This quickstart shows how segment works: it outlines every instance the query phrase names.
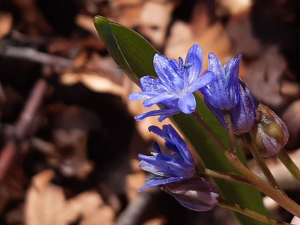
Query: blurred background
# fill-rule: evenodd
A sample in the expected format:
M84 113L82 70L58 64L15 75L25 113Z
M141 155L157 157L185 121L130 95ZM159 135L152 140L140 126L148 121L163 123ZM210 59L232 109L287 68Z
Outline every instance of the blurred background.
M216 207L210 212L199 213L190 211L182 207L171 197L155 188L138 194L138 189L144 185L147 174L138 167L137 153L149 154L152 149L153 136L146 131L149 125L160 125L155 117L136 123L132 116L148 111L140 102L128 102L128 93L139 92L139 88L128 79L109 56L93 25L93 17L99 14L110 20L124 25L143 35L153 46L168 57L176 59L180 56L184 58L189 48L197 41L202 47L204 54L204 70L207 69L207 56L209 52L215 53L224 63L231 58L243 54L240 74L257 101L269 106L285 121L290 132L290 139L286 147L294 161L300 166L299 137L300 121L300 0L294 0L140 0L0 0L0 149L0 224L15 225L113 225L150 225L239 224L232 212ZM270 157L267 163L283 188L295 201L300 202L299 187L280 162ZM291 216L268 198L264 198L264 203L274 218L290 221ZM249 161L249 167L263 178L245 147L245 153Z

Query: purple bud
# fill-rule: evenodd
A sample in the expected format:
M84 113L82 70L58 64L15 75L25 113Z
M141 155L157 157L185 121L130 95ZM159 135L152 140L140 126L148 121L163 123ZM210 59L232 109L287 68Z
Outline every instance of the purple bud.
M248 132L252 127L254 125L255 117L255 103L253 98L249 90L246 86L243 81L239 80L240 91L239 92L239 101L236 106L231 109L231 114L234 132L237 135Z
M269 157L274 155L280 151L286 144L288 140L289 134L286 126L282 120L269 108L259 103L256 113L256 125L251 129L250 133L253 140L258 148L260 152L263 157Z
M196 211L204 211L211 210L218 202L217 197L218 199L219 195L216 189L212 184L201 177L193 177L193 178L163 185L161 188L163 190L174 197L181 205L189 209Z

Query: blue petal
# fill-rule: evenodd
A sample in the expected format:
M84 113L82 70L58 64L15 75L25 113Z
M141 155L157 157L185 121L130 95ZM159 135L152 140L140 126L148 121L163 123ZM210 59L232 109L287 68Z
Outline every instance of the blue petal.
M180 154L180 152L178 148L173 142L173 141L170 142L166 141L165 146L172 151L177 154Z
M168 133L170 136L175 145L177 146L181 156L184 158L185 162L193 166L194 168L194 159L187 146L183 139L181 137L171 125L169 125L168 128Z
M207 99L204 99L205 103L208 107L210 110L218 120L219 122L225 130L228 130L227 124L226 124L224 115L224 111L218 108L213 107Z
M252 127L254 125L255 117L255 111L256 111L255 107L255 103L253 98L249 90L241 80L239 81L240 85L240 96L238 104L234 107L232 108L231 112L232 116L232 120L235 134L239 134L248 132Z
M195 171L191 167L184 163L183 159L177 158L176 157L171 155L167 156L163 155L158 155L157 157L153 156L147 156L140 154L137 156L142 160L160 169L160 171L169 176L182 177L188 178L192 177Z
M201 77L197 77L195 81L188 87L188 92L191 93L192 93L209 84L213 81L215 80L215 74L212 72L209 71L207 72L202 76Z
M181 111L179 109L175 108L171 108L167 110L169 110L169 111L163 114L159 117L158 121L161 122L166 119L176 114L181 113Z
M185 94L180 97L178 102L178 106L181 111L186 114L189 114L195 111L196 105L196 101L194 96L193 93L189 93L191 94Z
M154 149L156 150L158 154L162 154L162 152L157 142L154 142L153 145Z
M173 115L182 112L178 109L176 109L170 108L172 109L168 109L156 110L152 111L142 114L135 116L134 118L138 121L142 120L148 117L153 116L162 115L167 116L166 118L171 116ZM160 119L159 120L161 123Z
M229 110L237 104L239 100L238 72L239 72L238 68L240 60L240 57L234 60L230 60L227 64L224 70L218 58L211 52L209 55L209 71L213 71L216 76L216 79L206 86L200 89L200 90L209 103L214 107L224 110ZM226 77L225 75L225 71L226 69Z
M239 90L239 83L238 85L239 80L238 76L239 72L239 66L241 59L241 54L235 61L233 65L231 66L230 71L227 71L226 77L228 80L229 93L229 97L231 100L233 106L236 105L239 99L239 94L238 96Z
M177 61L174 59L169 59L168 62L169 60L169 64L177 74L180 74L180 68Z
M175 84L182 82L178 75L174 70L173 68L169 63L169 62L168 58L162 55L158 54L156 54L153 59L154 67L155 70L162 83L164 83L164 86L170 90L171 91L175 92L179 92L180 90L178 86Z
M208 58L208 70L214 72L215 76L216 74L217 79L222 79L223 81L225 77L225 73L224 71L221 63L216 55L212 53L209 53Z
M196 43L188 50L187 57L186 56L185 64L191 64L192 66L187 69L186 73L185 73L188 79L188 84L192 84L197 77L201 75L203 60L202 62L203 57L202 50L200 46Z
M166 134L167 133L158 127L156 126L151 126L148 128L149 132L153 132L154 133L158 136L164 139L164 140L171 141L171 138Z
M170 95L166 94L163 94L165 95L159 95L148 99L143 102L143 104L145 107L149 107L155 104L161 103L163 101L168 100L172 100L177 97L174 96L169 94Z
M148 99L154 97L158 95L155 93L141 92L139 93L135 93L129 94L129 99L133 101L140 100Z
M139 163L139 167L143 169L144 170L157 175L160 176L165 176L165 174L164 173L160 171L160 169L155 166L144 161L142 161Z
M235 62L235 58L233 58L229 60L224 66L225 74L227 74L230 70L231 72L231 69L233 65Z
M147 184L140 189L139 188L139 192L140 192L146 189L147 188L157 186L163 185L165 184L174 182L179 181L185 179L181 177L169 177L165 178L159 177L155 177L157 178L153 178L148 181Z
M163 84L162 83L157 77L151 76L143 76L140 80L141 87L143 92L151 92L160 93L165 92L167 91Z

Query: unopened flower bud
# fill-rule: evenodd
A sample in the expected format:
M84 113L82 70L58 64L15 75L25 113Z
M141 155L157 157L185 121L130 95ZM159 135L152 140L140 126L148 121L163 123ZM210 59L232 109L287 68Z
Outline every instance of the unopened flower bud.
M161 189L165 191L169 194L173 196L181 205L189 209L196 211L206 211L212 209L218 202L217 198L220 197L215 187L211 183L200 177L195 177L193 178L177 182L170 183L162 186Z
M252 138L258 148L260 152L263 157L269 157L274 155L282 149L286 144L288 140L289 134L286 126L282 120L269 108L259 103L256 113L256 124L250 132Z

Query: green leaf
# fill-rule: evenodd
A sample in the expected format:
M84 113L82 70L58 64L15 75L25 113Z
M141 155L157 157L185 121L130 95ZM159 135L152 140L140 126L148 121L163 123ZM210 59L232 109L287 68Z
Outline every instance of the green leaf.
M108 51L112 57L119 66L130 78L133 81L139 86L139 78L146 75L150 75L155 74L152 60L154 55L157 51L141 36L133 31L119 24L108 21L106 18L97 15L94 19L94 23L98 32L106 47Z
M153 65L153 55L158 52L141 36L135 32L121 25L111 22L100 16L96 16L94 22L97 30L107 49L113 58L120 67L135 83L139 85L139 78L145 75L156 75ZM193 146L207 168L225 172L236 173L233 167L211 139L202 128L195 120L192 115L179 114L173 116L173 120ZM262 198L260 192L248 185L235 183L218 179L214 179L222 196L228 200L242 205L262 214L268 214L262 203ZM209 125L224 144L228 147L228 139L227 132L221 126L215 117L213 116L200 97L196 94L197 107L197 111L201 116ZM237 213L240 223L246 225L258 225L263 223L245 216ZM246 164L246 161L239 147L238 154L243 163Z

